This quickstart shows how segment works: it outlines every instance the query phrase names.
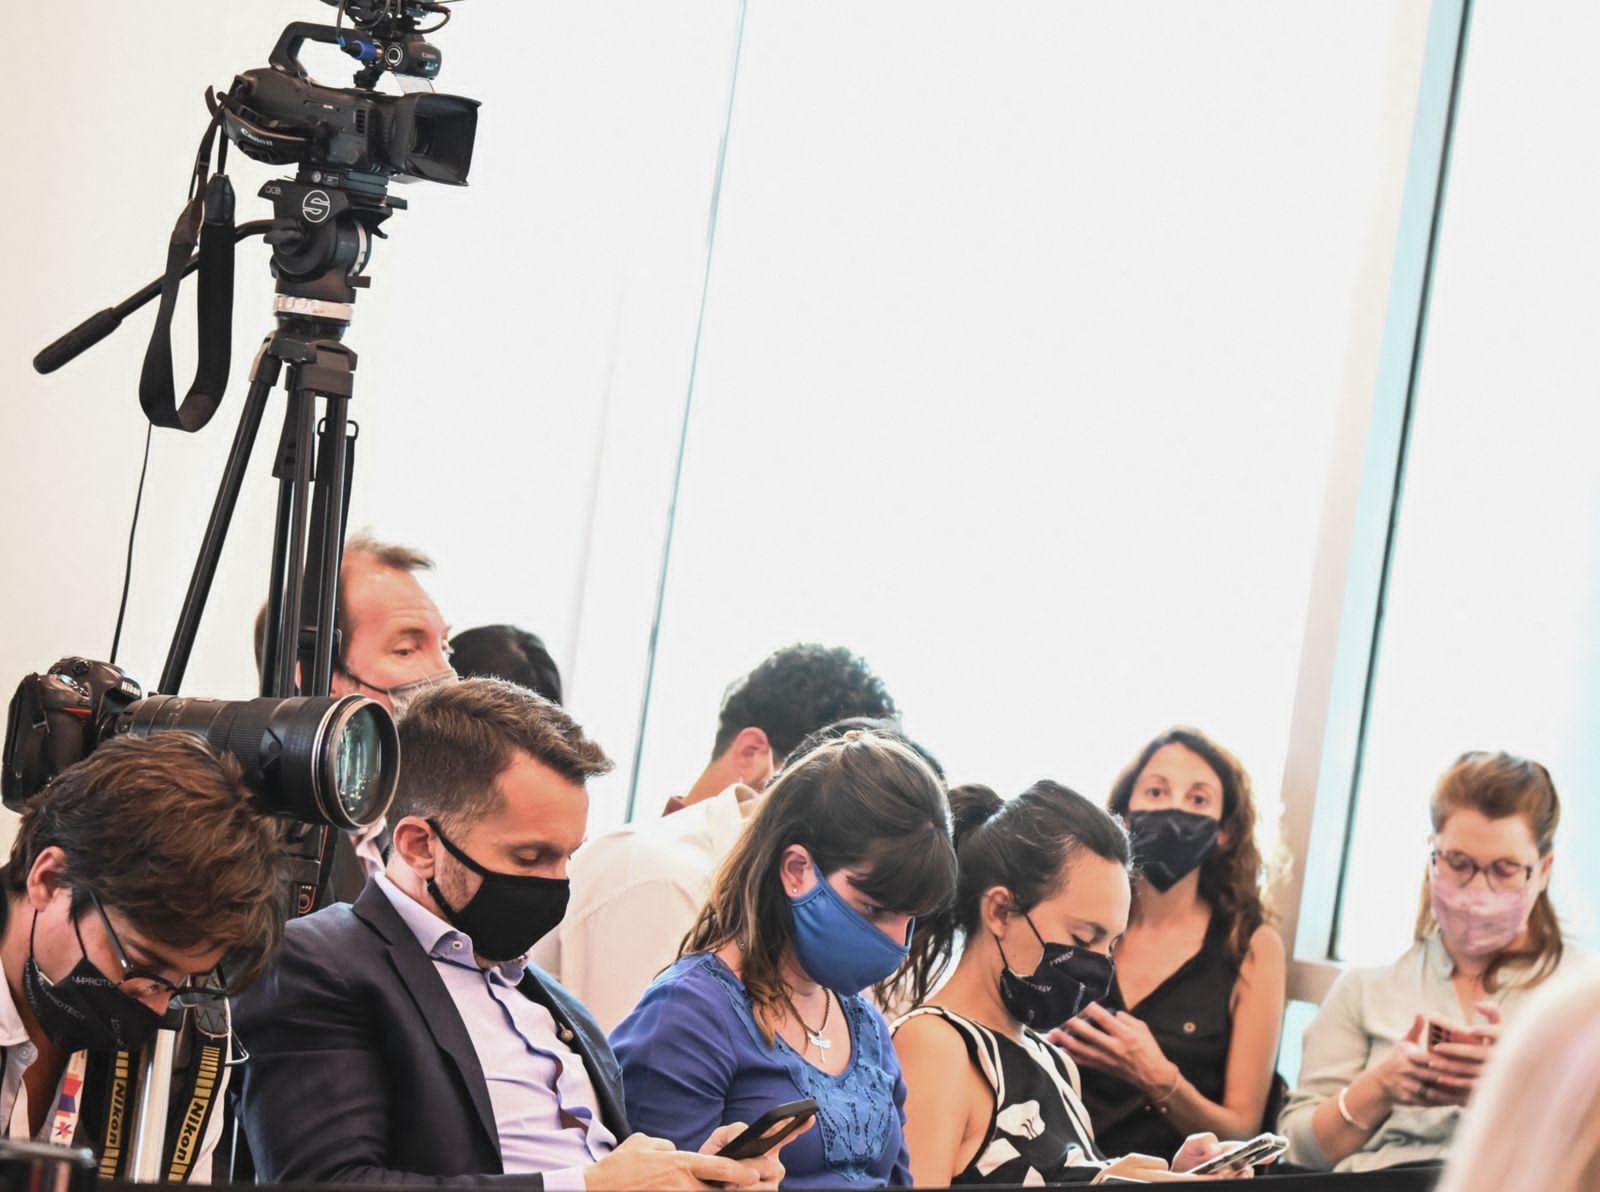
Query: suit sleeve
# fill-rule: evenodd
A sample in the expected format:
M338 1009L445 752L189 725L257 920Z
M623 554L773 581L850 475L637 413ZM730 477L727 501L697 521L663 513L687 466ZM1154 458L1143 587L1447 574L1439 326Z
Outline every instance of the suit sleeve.
M255 987L240 997L234 1011L236 1032L251 1058L243 1067L238 1109L262 1183L314 1183L335 1182L422 1186L466 1186L482 1184L543 1190L540 1176L489 1174L442 1176L394 1169L388 1161L392 1097L427 1095L425 1090L392 1087L379 1015L347 981L338 962L324 956L316 933L290 931L274 964Z

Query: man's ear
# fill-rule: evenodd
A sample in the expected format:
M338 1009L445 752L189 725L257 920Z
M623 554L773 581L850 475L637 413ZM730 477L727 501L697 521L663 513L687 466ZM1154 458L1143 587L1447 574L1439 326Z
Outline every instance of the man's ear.
M769 782L776 768L777 760L769 738L762 728L746 725L736 736L726 752L741 782L759 791Z
M336 662L331 675L329 689L331 695L340 696L355 694L362 694L360 687ZM299 676L299 667L297 662L296 667L297 684Z
M69 888L66 881L67 857L61 847L52 845L42 850L29 869L25 885L26 896L31 909L42 912L62 889Z
M402 859L410 869L420 877L427 879L435 876L436 866L432 849L433 831L424 819L414 816L406 816L396 823L392 830L392 851Z

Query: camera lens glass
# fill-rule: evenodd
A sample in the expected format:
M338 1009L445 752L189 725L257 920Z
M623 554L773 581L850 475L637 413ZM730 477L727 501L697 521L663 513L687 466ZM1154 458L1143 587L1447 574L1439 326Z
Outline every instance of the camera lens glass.
M337 697L262 697L242 702L155 696L134 702L112 722L111 731L143 736L162 731L187 731L203 737L217 750L233 754L239 760L245 780L265 808L272 813L351 830L367 827L382 816L393 796L399 768L399 745L393 721L383 706L360 695Z
M333 766L333 796L347 819L359 824L371 823L385 809L393 782L385 783L385 762L393 762L393 749L385 750L384 729L389 727L381 706L371 701L363 701L343 721L332 744Z

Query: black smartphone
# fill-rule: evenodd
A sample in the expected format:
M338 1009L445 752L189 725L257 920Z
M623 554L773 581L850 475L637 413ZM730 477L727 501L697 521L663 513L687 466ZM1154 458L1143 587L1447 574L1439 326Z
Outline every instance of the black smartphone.
M778 1147L814 1117L818 1109L816 1102L810 1097L777 1106L765 1113L717 1152L719 1156L734 1159L747 1159L762 1155Z

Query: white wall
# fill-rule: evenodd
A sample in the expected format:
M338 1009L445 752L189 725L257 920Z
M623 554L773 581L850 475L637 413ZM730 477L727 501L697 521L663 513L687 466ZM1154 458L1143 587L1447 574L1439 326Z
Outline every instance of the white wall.
M1099 799L1143 742L1172 723L1197 723L1240 754L1269 813L1278 796L1337 407L1371 399L1386 308L1428 10L1426 5L1296 5L1266 22L1260 5L1140 6L912 3L751 7L639 795L641 809L692 779L710 743L706 712L726 683L774 647L799 639L846 643L873 663L903 706L906 726L962 781L983 781L1010 795L1047 776Z
M636 716L672 457L686 386L716 150L722 132L737 10L731 2L671 8L645 4L466 4L434 40L445 55L438 88L483 100L471 186L397 186L412 207L390 219L346 341L360 356L352 414L361 423L351 524L426 549L440 565L429 586L455 627L510 620L543 634L568 676L573 710L623 758ZM0 133L13 180L0 250L10 267L0 352L4 588L0 686L69 654L108 655L144 432L136 385L154 307L59 373L41 379L28 366L34 352L87 314L120 299L159 271L205 117L203 89L264 63L286 21L331 21L335 10L312 1L66 0L11 13L7 94L23 99ZM219 415L201 434L156 433L120 663L150 687L158 677L258 343L272 327L267 253L258 239L238 249L233 381ZM184 689L225 698L253 693L250 623L265 587L275 487L267 469L284 402L272 402ZM232 152L229 160L243 220L271 216L255 190L283 172ZM193 288L185 288L176 371L185 387L192 368ZM324 82L348 84L347 59L308 45L305 61Z
M1285 9L1231 2L1197 10L1042 4L752 5L730 149L724 244L713 260L705 351L641 795L649 806L704 761L721 686L772 648L802 635L844 640L875 656L930 744L969 778L1020 706L1027 750L1009 745L1002 786L1052 770L1092 793L1138 739L1172 719L1204 719L1273 785L1282 741L1332 408L1364 383L1374 305L1382 306L1427 4L1329 2ZM688 6L576 3L464 4L436 40L446 56L439 87L485 100L471 188L414 185L378 248L348 341L362 356L353 411L362 424L352 524L424 547L441 565L430 585L455 625L514 620L546 636L568 676L572 709L625 766L632 756L666 509L700 299L713 171L724 118L738 7L729 0ZM135 395L149 312L55 377L36 378L26 364L37 347L157 272L203 122L202 89L262 64L283 22L331 18L314 0L164 2L65 0L15 13L9 86L38 117L5 126L5 156L41 197L15 187L0 237L14 296L0 334L4 419L4 685L66 653L107 652L143 429ZM994 523L1021 534L1041 497L1013 460L1049 460L1054 435L1080 486L1046 526L1047 582L1114 598L1166 508L1182 502L1192 437L1238 432L1205 482L1226 500L1181 511L1189 528L1234 511L1184 548L1245 555L1176 626L1199 641L1235 587L1272 616L1220 696L1198 675L1143 703L1135 668L1161 664L1148 648L1118 676L1083 661L1095 614L1027 589L1032 562L983 537ZM121 662L148 684L158 675L256 342L271 326L265 252L247 244L239 254L234 383L219 419L199 436L157 435ZM836 556L807 527L760 520L762 488L816 483L853 463L816 456L850 419L856 433L904 440L860 465L883 467L882 493L935 502L941 521L897 548L949 605L893 605L925 617L881 650L862 640L848 593L878 580L868 555ZM264 434L185 687L225 697L253 688L247 629L264 583L273 491L265 469L280 401ZM1132 503L1096 444L1129 408L1160 422L1163 495ZM994 699L1030 673L1086 679L1074 704ZM1075 617L1078 633L990 648L990 626ZM277 172L231 155L243 219L267 214L253 190ZM838 596L809 607L803 586L775 600L773 583L802 563ZM620 817L627 773L596 787L595 826ZM969 465L995 469L965 504L938 482ZM1150 592L1125 607L1148 621L1176 607ZM938 632L960 646L950 670L923 644ZM976 541L981 554L947 570L953 536ZM1107 690L1092 724L1078 714ZM1265 450L1261 474L1236 471ZM1265 592L1254 563L1276 567Z

